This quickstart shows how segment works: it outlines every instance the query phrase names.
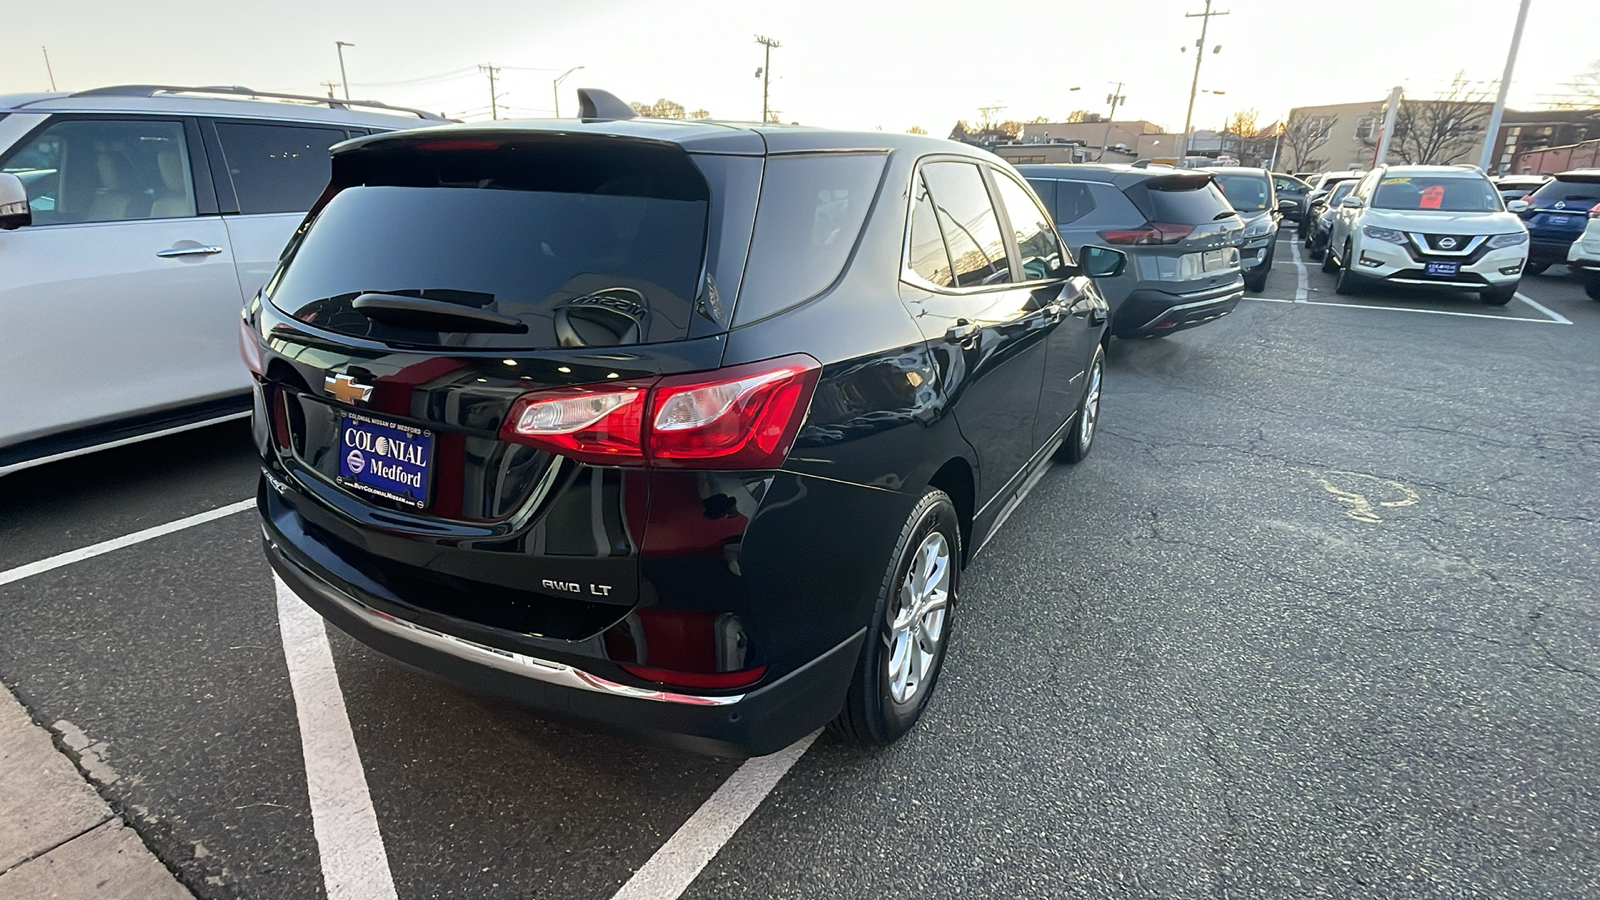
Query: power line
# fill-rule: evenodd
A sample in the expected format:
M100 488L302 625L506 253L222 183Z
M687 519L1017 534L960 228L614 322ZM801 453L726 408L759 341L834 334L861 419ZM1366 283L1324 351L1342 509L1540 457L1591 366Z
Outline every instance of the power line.
M502 95L496 93L496 77L501 69L491 64L485 64L477 67L481 70L486 72L488 76L490 95L490 111L493 119L498 119L498 101Z
M378 82L354 82L355 86L370 87L388 87L414 85L455 80L470 76L476 71L478 67L469 66L464 68L438 74L394 81Z

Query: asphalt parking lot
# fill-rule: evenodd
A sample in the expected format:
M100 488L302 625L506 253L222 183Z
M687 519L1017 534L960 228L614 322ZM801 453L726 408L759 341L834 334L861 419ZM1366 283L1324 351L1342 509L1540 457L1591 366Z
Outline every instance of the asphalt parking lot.
M1508 307L1421 293L1335 297L1331 281L1284 239L1267 289L1223 320L1164 340L1114 343L1097 447L1082 465L1049 471L968 572L945 676L924 722L899 745L871 753L819 736L788 769L694 757L573 730L400 669L333 630L327 640L377 835L314 830L302 729L308 692L290 677L289 635L249 509L8 582L19 566L252 498L257 477L246 425L237 423L31 470L0 480L0 676L40 723L89 743L74 754L101 792L191 890L203 897L321 897L330 860L388 871L397 897L1244 897L1600 897L1600 547L1596 535L1600 449L1600 309L1561 268L1528 280Z

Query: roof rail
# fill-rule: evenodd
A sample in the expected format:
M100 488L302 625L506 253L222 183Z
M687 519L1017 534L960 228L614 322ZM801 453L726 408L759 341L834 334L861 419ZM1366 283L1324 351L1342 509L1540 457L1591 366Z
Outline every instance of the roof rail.
M335 98L256 90L241 86L185 86L142 84L108 86L75 92L67 95L74 98L91 97L152 97L163 94L190 94L209 95L242 99L262 99L321 105L344 110L369 109L414 115L422 120L444 122L450 120L439 114L417 109L392 106L378 101L358 100L342 100Z

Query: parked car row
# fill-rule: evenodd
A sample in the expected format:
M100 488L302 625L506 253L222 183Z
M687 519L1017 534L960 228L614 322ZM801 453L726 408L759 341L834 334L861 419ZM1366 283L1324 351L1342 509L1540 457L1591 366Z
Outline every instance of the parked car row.
M1522 199L1510 201L1506 207L1521 217L1529 232L1532 241L1527 271L1531 274L1541 274L1550 266L1567 262L1569 250L1586 228L1588 215L1600 201L1600 169L1580 169L1557 174Z

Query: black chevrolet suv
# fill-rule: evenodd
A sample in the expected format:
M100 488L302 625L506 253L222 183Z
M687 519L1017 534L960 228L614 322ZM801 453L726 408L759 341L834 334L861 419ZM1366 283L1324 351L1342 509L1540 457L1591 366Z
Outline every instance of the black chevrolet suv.
M1125 260L1117 250L1090 247L1075 264L1025 181L995 156L953 142L905 135L636 119L609 94L584 93L584 119L446 127L361 138L334 148L332 180L244 319L244 355L255 376L255 436L264 465L259 498L267 556L282 579L325 618L385 654L472 688L515 698L548 714L712 753L738 756L773 752L827 722L849 739L886 744L913 726L930 698L948 642L962 567L997 529L1053 457L1075 462L1089 451L1099 407L1108 309L1086 270L1113 276Z

